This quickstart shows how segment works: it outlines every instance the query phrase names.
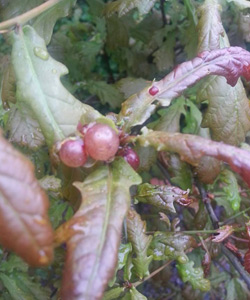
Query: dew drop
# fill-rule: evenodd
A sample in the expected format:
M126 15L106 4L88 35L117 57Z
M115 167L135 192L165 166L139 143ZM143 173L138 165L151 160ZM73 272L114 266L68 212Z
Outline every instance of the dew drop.
M48 60L49 56L48 52L44 49L39 47L35 47L34 49L34 53L35 55L43 60Z

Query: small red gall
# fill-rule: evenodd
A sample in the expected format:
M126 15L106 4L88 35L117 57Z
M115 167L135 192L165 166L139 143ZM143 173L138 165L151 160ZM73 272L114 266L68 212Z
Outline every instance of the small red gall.
M84 137L84 141L87 153L95 160L106 161L114 157L118 149L120 141L119 140L119 136L114 129L105 124L97 123L88 129Z
M137 170L140 164L140 160L138 155L134 150L129 147L126 147L118 151L117 155L123 157L130 165L134 170Z
M74 168L79 167L84 165L87 159L87 155L85 149L83 140L79 138L70 138L68 139L67 139L63 142L59 151L59 156L62 162L66 165Z
M152 96L156 95L159 91L159 90L156 86L152 86L149 90L149 94Z

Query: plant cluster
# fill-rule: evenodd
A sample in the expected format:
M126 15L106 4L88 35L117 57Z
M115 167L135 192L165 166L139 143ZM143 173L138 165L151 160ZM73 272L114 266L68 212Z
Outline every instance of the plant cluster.
M250 149L249 145L250 115L249 95L250 91L250 3L245 0L51 0L0 0L0 62L1 99L0 120L1 128L0 145L0 299L19 299L106 300L177 299L250 299L250 210L249 206L250 186Z

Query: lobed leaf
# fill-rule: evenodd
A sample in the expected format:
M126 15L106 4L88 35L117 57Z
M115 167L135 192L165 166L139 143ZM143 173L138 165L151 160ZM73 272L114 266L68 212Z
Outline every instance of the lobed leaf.
M73 300L80 299L101 299L103 293L108 282L112 277L116 266L122 226L124 217L130 204L129 186L140 183L140 178L128 164L121 158L112 163L110 166L102 166L86 178L83 183L75 183L75 185L80 191L82 195L82 204L74 216L57 230L55 239L56 243L67 242L67 254L62 285L62 299L69 299Z
M215 200L216 201L218 205L223 205L228 215L230 215L234 212L239 210L241 201L241 197L240 196L238 183L234 173L226 169L220 173L220 174L218 178L220 182L220 191L216 191L214 192ZM229 209L228 207L229 204Z
M177 268L180 275L184 283L185 282L190 282L190 283L194 289L198 289L205 292L206 291L210 290L210 281L204 278L204 274L202 268L199 267L195 268L193 267L194 263L193 261L190 261L184 264L177 264Z
M146 183L139 186L138 189L136 196L135 196L138 201L149 204L153 205L161 209L168 210L171 212L176 213L175 207L173 206L174 202L176 202L180 204L186 205L190 204L190 200L188 199L188 195L189 191L184 191L177 187L169 186L165 185L161 186L157 186Z
M68 15L71 8L75 5L76 1L77 0L62 0L38 16L32 23L33 28L34 28L39 35L45 40L46 45L48 45L51 39L53 32L54 27L57 20Z
M131 10L135 8L137 8L139 12L140 16L148 13L154 5L155 1L157 0L117 0L115 1L107 4L104 10L104 13L108 16L110 16L114 14L114 13L118 13L119 18L120 17L126 14Z
M236 84L239 77L244 76L248 80L250 80L250 53L247 51L239 47L230 47L222 49L210 51L204 51L191 61L185 62L176 67L173 71L161 80L152 84L138 93L130 97L124 102L123 102L121 111L119 115L119 121L124 123L123 129L128 132L132 126L139 125L146 121L154 110L155 110L156 105L152 103L156 100L158 100L162 106L168 106L172 99L177 97L186 89L197 82L204 77L208 75L218 75L223 76L227 79L227 83L233 86ZM156 91L152 94L152 90Z
M126 264L128 260L128 258L132 251L132 247L130 243L126 243L128 244L120 244L118 255L118 260L116 268L114 274L115 274L112 280L110 282L109 280L109 285L111 288L114 284L116 280L116 277L117 271L122 269Z
M242 83L240 79L234 87L228 85L225 78L218 76L210 76L206 82L202 84L200 91L198 93L198 97L199 101L208 101L208 108L203 119L202 126L210 128L213 140L226 142L227 144L238 145L245 140L245 136L250 128L250 112L249 101ZM230 46L226 33L222 25L219 10L218 0L207 0L202 6L200 10L201 14L201 18L199 24L199 40L198 51L211 50L222 48Z
M238 172L250 187L250 179L249 175L250 169L250 152L233 146L209 140L205 139L201 137L187 134L175 133L169 133L153 131L148 131L143 135L136 138L142 146L153 146L159 151L166 150L172 152L176 152L180 155L181 159L193 165L197 165L200 159L204 156L210 156L223 161L229 164L233 171Z
M44 193L34 175L34 168L30 161L17 151L1 136L0 139L0 158L1 162L0 167L0 241L3 246L15 252L31 265L38 266L47 265L53 258L53 232L47 215L49 203L45 193Z
M153 236L146 235L146 222L142 221L139 214L135 210L130 209L127 216L127 226L128 240L131 242L133 251L136 257L132 259L133 264L135 269L135 273L139 276L140 279L150 274L148 269L153 257L151 256L147 256L147 252Z
M168 108L162 109L157 112L160 116L160 118L154 122L149 125L148 127L158 131L176 132L180 132L180 121L181 115L185 115L186 113L185 107L187 103L184 97L180 97L172 102L170 106Z
M197 246L195 239L191 236L176 232L155 232L152 243L150 247L150 251L154 256L154 260L169 259L177 259L180 263L184 263L188 261L185 251L189 249Z
M169 173L171 177L171 182L179 187L184 190L191 189L192 187L192 173L190 167L187 163L186 163L180 159L179 155L175 154L170 154L166 152L160 152L160 156L161 164L166 168L167 168Z
M44 41L35 31L31 26L25 26L23 30L19 30L12 34L13 40L12 61L16 75L17 85L17 104L21 112L28 110L30 114L38 123L48 145L52 146L56 141L64 139L67 136L75 132L77 124L83 114L91 121L101 115L91 107L82 103L73 97L63 86L60 81L61 76L67 74L67 69L65 66L51 58L46 49Z

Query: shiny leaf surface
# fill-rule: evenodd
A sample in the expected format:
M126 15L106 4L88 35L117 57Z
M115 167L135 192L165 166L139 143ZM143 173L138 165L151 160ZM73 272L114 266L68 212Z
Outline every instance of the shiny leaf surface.
M250 169L250 152L245 150L240 149L233 146L209 140L196 136L192 135L177 133L153 132L145 130L145 135L139 136L137 139L141 145L147 146L151 145L155 147L158 151L166 150L172 152L176 152L180 155L182 160L194 165L197 165L201 157L206 156L210 156L223 161L229 164L233 171L238 172L250 187L250 179L249 175Z
M127 222L128 240L131 242L133 251L136 257L132 259L132 261L134 266L135 272L141 279L149 274L149 265L152 260L152 256L147 256L147 251L152 239L152 236L146 235L146 222L142 221L139 214L135 210L130 209L127 216Z
M206 291L210 290L210 281L204 278L204 274L202 268L199 267L195 268L193 267L194 263L193 261L190 261L185 264L177 264L177 268L180 275L184 283L185 282L190 282L190 283L194 289L198 289L205 292Z
M60 81L60 77L68 72L66 67L52 58L48 53L43 39L30 26L26 26L22 29L12 34L13 41L12 60L16 76L17 84L17 103L21 110L29 108L30 114L38 123L41 129L47 143L50 147L55 142L75 132L76 126L82 115L86 115L89 119L95 119L101 115L91 107L82 103L73 97L63 86Z
M53 232L47 215L49 203L46 195L40 186L34 175L34 168L30 161L17 151L2 137L0 137L0 157L1 161L0 172L0 241L3 246L15 252L31 265L38 266L47 265L53 258Z
M186 205L190 204L190 202L188 198L188 191L184 191L177 187L162 185L164 186L157 186L146 183L141 185L138 188L137 195L135 196L138 201L149 204L153 205L161 209L168 210L171 212L175 213L176 211L174 205L175 202L181 204Z
M66 242L67 246L67 253L64 276L62 286L62 299L69 299L73 300L80 299L101 299L103 293L108 282L112 277L116 266L122 226L124 217L130 204L129 186L140 183L140 177L133 170L123 159L115 160L110 166L104 166L99 168L85 179L83 183L75 183L75 185L80 191L82 195L82 204L74 216L67 222L62 225L56 232L56 243Z
M191 61L185 62L176 67L174 70L161 80L157 82L153 82L149 87L130 97L122 104L122 109L119 115L119 121L125 123L123 127L125 131L129 131L132 126L139 125L146 121L155 109L155 104L151 104L157 99L161 105L168 106L173 98L175 98L181 94L184 90L194 84L207 75L217 75L224 76L226 79L228 84L235 86L240 76L244 76L248 81L250 78L250 53L247 51L239 47L231 47L222 49L210 51L204 51ZM152 87L156 88L160 91L153 95L149 94Z

